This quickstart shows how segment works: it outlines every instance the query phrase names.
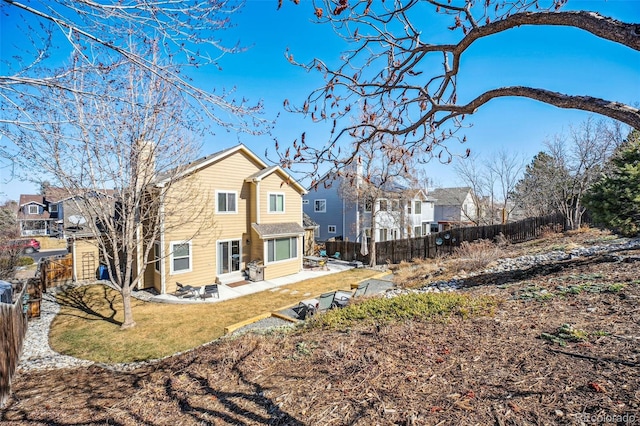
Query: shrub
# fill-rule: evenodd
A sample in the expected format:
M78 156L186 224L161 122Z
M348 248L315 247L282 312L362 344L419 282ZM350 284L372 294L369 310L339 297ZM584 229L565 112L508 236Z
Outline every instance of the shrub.
M498 299L489 296L473 297L467 294L452 292L448 293L425 293L401 295L393 298L377 298L365 299L358 303L350 304L345 308L331 310L322 315L314 316L308 323L308 327L326 327L336 329L343 329L359 324L384 324L398 321L411 320L427 320L437 318L445 318L452 315L459 315L464 318L478 315L491 314L499 303Z
M401 288L414 288L422 286L426 280L440 275L443 271L440 260L426 259L420 259L416 258L409 262L404 261L399 264L394 274L394 284Z
M26 266L34 264L34 262L33 258L26 256L22 256L24 257L20 257L17 262L17 266Z
M452 272L461 271L475 271L485 268L487 265L501 257L502 251L497 245L488 240L479 240L472 242L463 242L460 246L455 249L454 253L457 259L453 259L450 263L449 268Z

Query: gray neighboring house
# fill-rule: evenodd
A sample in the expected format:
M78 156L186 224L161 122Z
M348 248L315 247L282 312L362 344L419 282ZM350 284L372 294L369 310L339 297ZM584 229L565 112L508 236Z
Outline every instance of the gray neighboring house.
M85 218L80 213L75 199L85 197L105 197L109 200L106 204L112 209L115 205L115 191L111 190L95 191L87 191L84 195L71 197L62 188L49 187L44 195L21 194L17 218L19 223L21 236L46 236L62 238L67 238L71 236L82 237L94 235L86 222L95 218Z
M475 205L471 187L454 187L450 188L436 188L430 192L430 196L436 199L435 204L435 219L438 229L433 228L431 232L436 232L446 230L455 227L470 226L474 226L475 222L479 216L479 207Z
M317 230L315 237L317 241L326 241L332 238L341 239L348 239L354 242L357 236L351 225L357 222L358 218L356 208L348 208L347 201L342 199L340 193L340 181L337 180L329 182L325 181L318 184L317 189L313 188L308 188L308 193L303 196L303 212L307 214L317 225Z
M326 175L316 189L310 187L307 194L303 198L303 211L314 221L318 224L316 240L321 242L333 239L360 242L365 235L368 239L375 235L375 241L383 241L423 236L430 233L434 219L434 198L428 195L422 190L412 190L404 188L397 188L387 191L387 197L375 200L376 218L376 223L372 224L371 213L372 206L367 205L362 201L345 199L342 195L340 179L328 181Z

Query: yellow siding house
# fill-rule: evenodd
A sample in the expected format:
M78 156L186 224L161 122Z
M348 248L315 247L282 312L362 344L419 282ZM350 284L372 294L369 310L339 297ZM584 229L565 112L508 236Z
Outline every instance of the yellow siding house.
M175 292L177 282L188 285L199 286L215 283L226 284L246 280L249 268L256 273L250 278L267 280L300 272L303 264L303 229L302 197L307 191L279 166L269 167L244 145L241 144L192 162L169 189L160 208L161 212L174 212L164 215L159 239L155 243L141 288L154 288L161 294ZM194 206L204 207L202 214L193 215L186 221L180 213L181 205L170 205L186 198L188 193L189 203L182 210L193 212ZM160 179L157 185L162 186L164 182Z

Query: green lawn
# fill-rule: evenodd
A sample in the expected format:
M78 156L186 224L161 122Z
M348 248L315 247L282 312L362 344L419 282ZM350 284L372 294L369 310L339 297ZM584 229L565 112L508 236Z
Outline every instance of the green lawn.
M343 272L329 275L281 287L281 291L265 291L218 303L198 304L180 304L150 303L134 300L133 313L137 326L127 330L121 330L120 325L123 320L121 297L118 293L102 285L82 286L57 296L61 307L52 325L50 335L50 346L58 352L80 358L107 363L132 362L159 358L193 348L223 336L225 327L297 302L305 298L304 293L310 293L315 296L330 290L349 289L351 284L375 275L376 271L361 269L353 269Z

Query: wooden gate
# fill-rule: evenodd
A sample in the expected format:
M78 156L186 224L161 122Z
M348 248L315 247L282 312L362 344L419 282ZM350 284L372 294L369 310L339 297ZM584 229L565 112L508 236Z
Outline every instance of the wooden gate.
M43 289L45 292L47 288L54 286L71 282L73 279L73 262L72 255L70 254L64 257L50 258L45 259L41 267L41 281L43 285Z

